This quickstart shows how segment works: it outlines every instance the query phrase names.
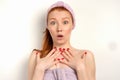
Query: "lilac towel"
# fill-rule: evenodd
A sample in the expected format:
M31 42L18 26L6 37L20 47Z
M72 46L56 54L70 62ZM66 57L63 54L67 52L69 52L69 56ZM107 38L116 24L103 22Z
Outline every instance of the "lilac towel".
M76 72L72 69L70 68L63 69L61 68L56 68L58 69L48 70L45 71L44 80L77 80Z

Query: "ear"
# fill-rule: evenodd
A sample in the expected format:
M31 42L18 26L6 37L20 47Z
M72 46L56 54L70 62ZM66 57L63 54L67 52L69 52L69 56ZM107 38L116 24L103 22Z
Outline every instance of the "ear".
M72 31L74 28L74 24L72 27Z
M74 24L72 23L71 28L73 31L74 27Z

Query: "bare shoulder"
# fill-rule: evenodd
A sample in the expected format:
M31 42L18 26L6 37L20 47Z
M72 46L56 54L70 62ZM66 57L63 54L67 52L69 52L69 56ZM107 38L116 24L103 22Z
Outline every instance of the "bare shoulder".
M92 67L95 68L95 60L94 53L92 51L88 50L78 50L81 55L81 56L85 54L84 59L85 57L85 62L87 65Z
M84 54L85 52L86 56L86 58L89 62L89 60L94 60L94 53L92 51L88 50L78 50L80 54Z
M40 53L40 50L36 49L33 49L29 57L29 62L28 66L31 71L31 67L32 68L35 66L36 60L37 55L36 54Z
M38 49L33 49L30 55L29 60L34 60L36 58L36 54L39 54L37 53L41 54L41 51Z

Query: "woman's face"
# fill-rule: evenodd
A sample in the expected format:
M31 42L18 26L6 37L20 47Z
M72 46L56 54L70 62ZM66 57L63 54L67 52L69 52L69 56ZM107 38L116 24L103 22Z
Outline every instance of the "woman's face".
M53 40L53 43L59 44L63 44L69 41L71 32L73 28L72 17L70 13L68 11L64 10L55 10L51 11L48 15L48 27L47 27L50 33Z

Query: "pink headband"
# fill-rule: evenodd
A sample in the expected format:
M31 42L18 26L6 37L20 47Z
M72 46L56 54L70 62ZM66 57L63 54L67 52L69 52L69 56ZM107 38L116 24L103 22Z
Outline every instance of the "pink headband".
M73 25L73 29L75 26L75 18L73 10L69 5L61 1L59 1L57 2L50 6L50 7L47 12L47 16L49 12L52 8L59 7L63 7L67 9L71 14L72 15L74 24Z

